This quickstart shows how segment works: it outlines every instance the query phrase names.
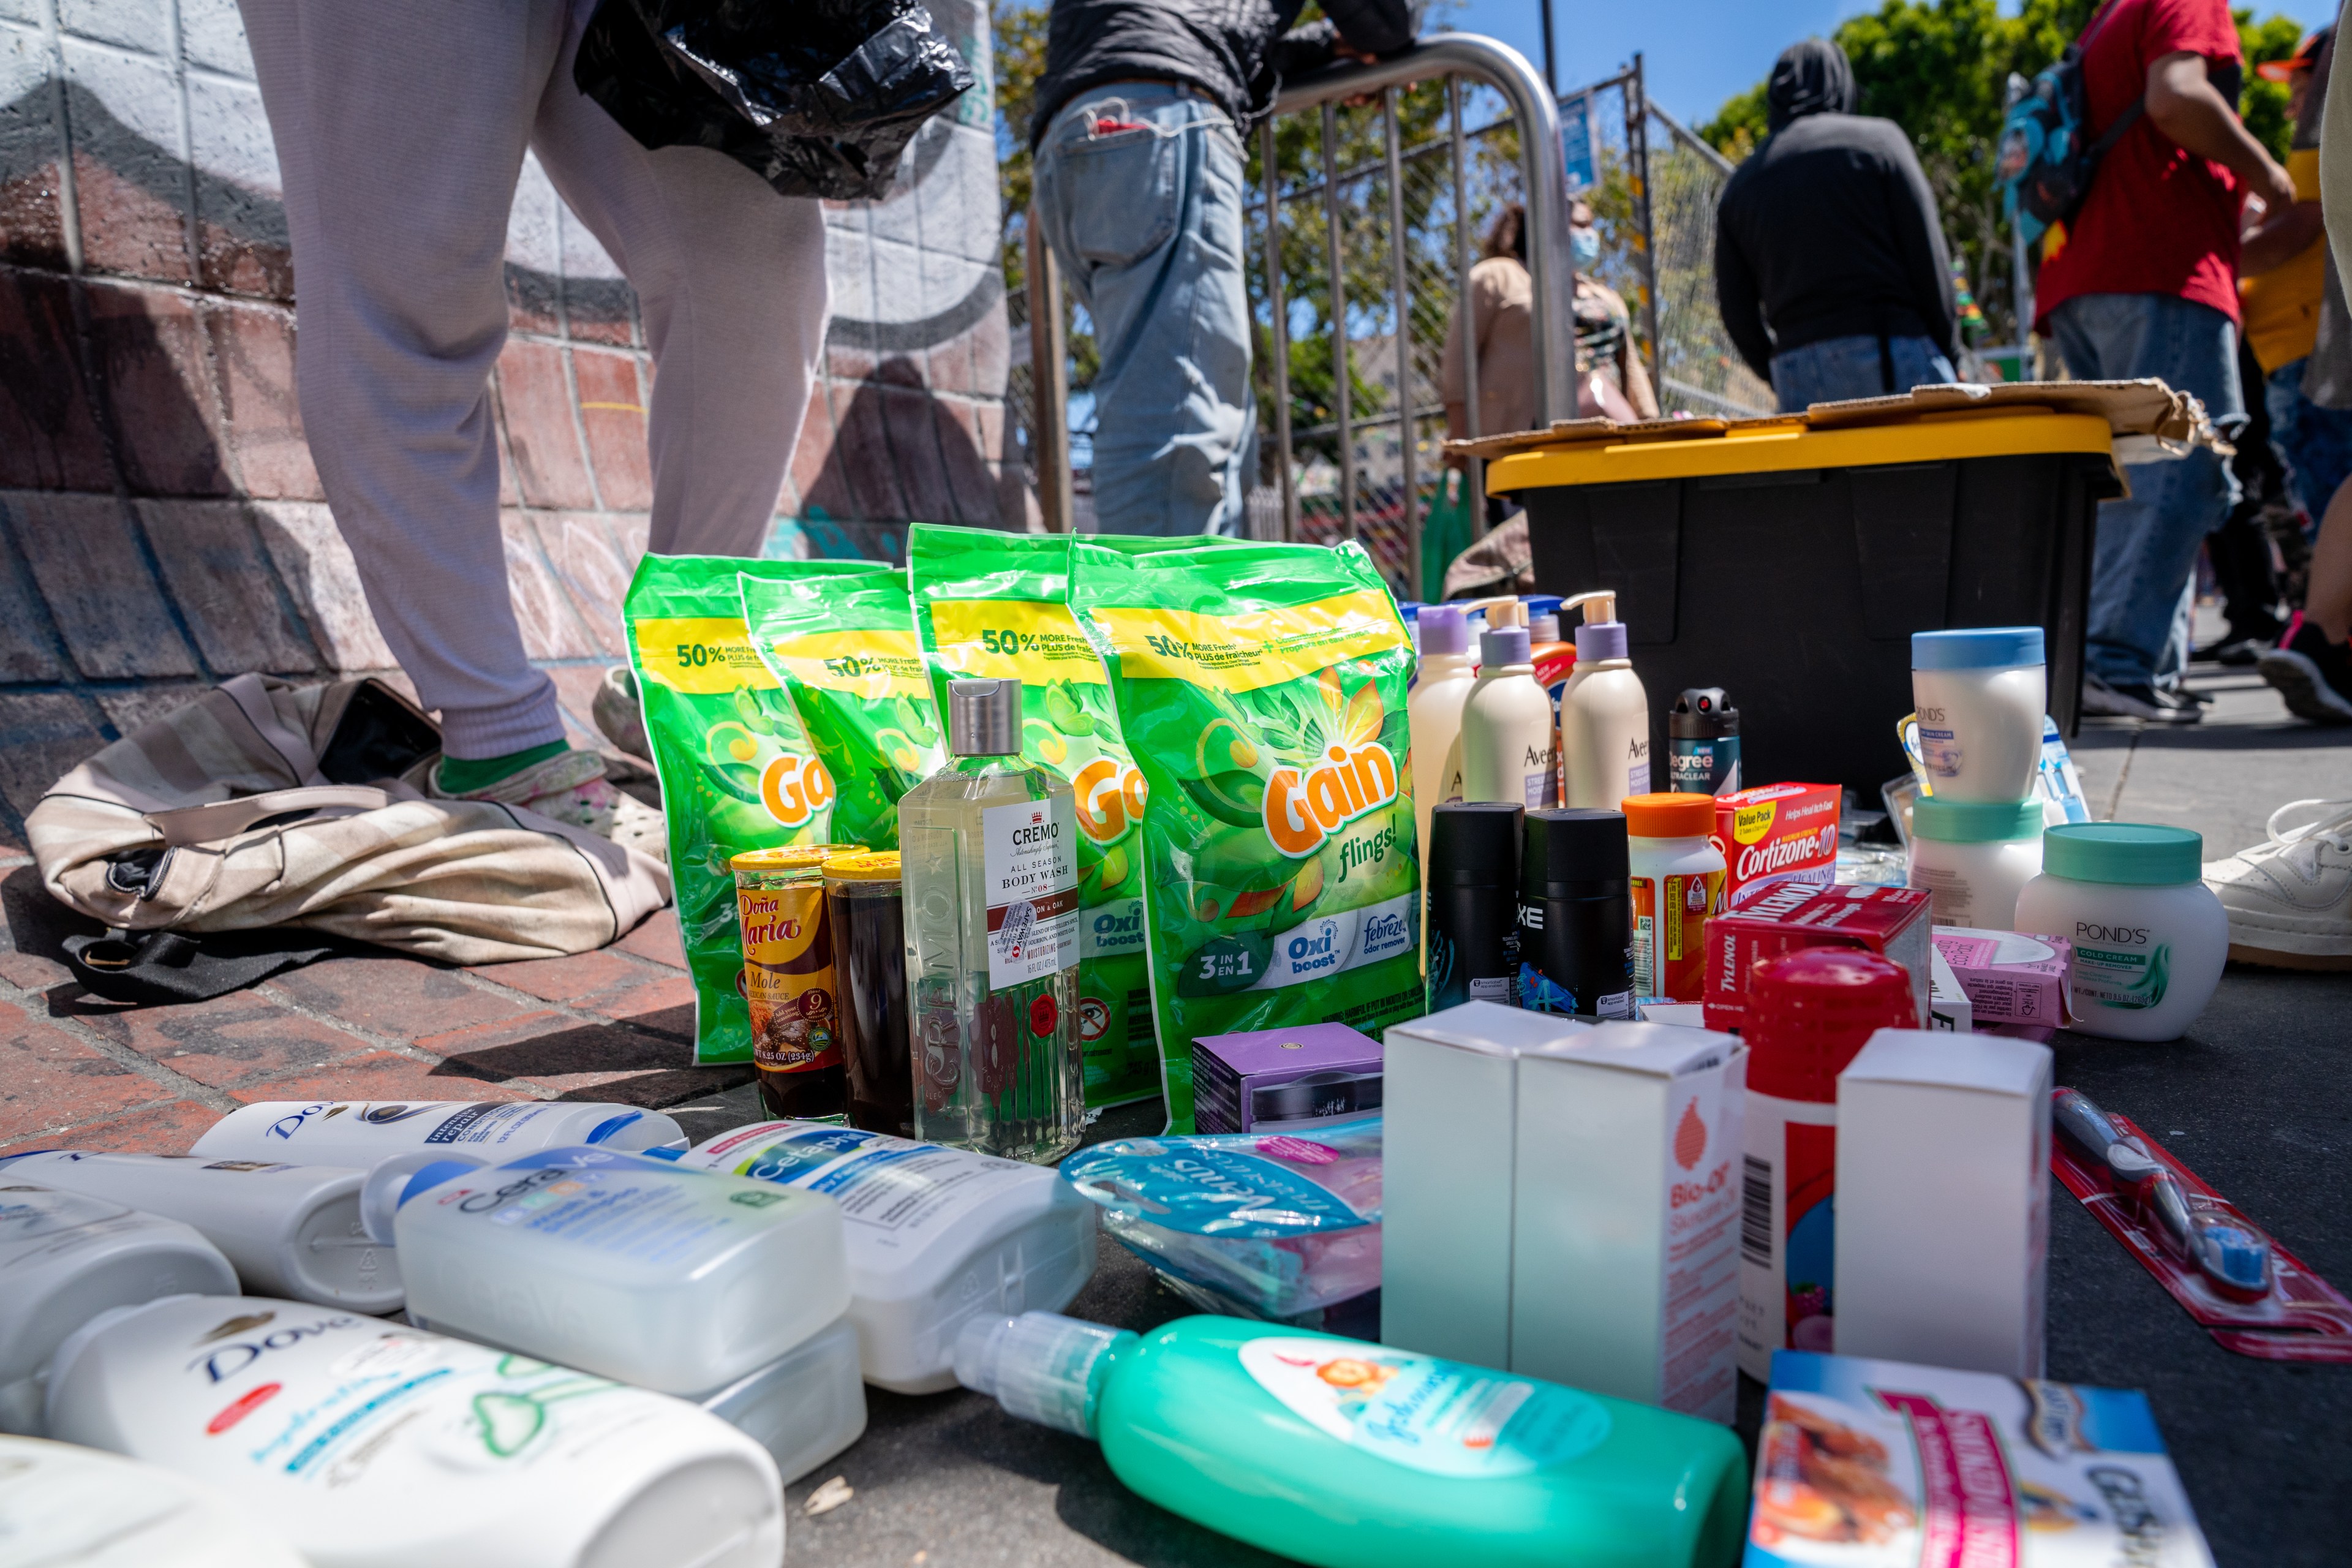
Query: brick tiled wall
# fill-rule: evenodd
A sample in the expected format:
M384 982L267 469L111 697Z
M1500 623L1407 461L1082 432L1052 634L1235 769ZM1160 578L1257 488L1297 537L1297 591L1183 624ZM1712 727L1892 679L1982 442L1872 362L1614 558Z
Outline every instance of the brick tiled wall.
M22 817L49 781L128 725L184 700L198 686L247 669L313 677L391 666L320 489L295 402L293 279L271 143L234 0L0 0L0 850L21 845ZM910 520L1025 527L1032 512L1002 412L1007 366L986 15L977 0L933 5L982 79L963 103L923 131L890 199L826 211L834 312L824 368L780 502L768 552L897 555ZM619 595L645 545L650 486L643 411L652 374L631 290L533 163L527 163L509 234L510 335L493 378L509 585L530 654L555 674L576 741L597 743L586 710L599 669L623 657Z

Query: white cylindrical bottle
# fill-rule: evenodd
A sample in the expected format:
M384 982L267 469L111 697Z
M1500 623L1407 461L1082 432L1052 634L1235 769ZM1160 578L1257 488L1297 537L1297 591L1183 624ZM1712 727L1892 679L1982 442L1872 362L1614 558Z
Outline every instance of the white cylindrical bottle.
M1407 700L1418 851L1425 854L1433 806L1461 796L1458 742L1465 703L1476 679L1462 609L1453 605L1424 605L1417 619L1421 647L1417 679Z
M865 1380L902 1394L934 1393L956 1385L950 1355L960 1324L975 1314L1026 1310L1059 1310L1092 1276L1096 1254L1095 1208L1052 1169L840 1126L780 1120L722 1133L681 1158L679 1164L828 1194L843 1210L851 1302L848 1316L858 1331Z
M2228 917L2216 894L2201 881L2201 835L2179 827L2120 823L2070 823L2049 828L2043 836L2042 873L2026 884L2016 900L2015 931L2062 937L2070 943L2070 1027L2082 1033L2136 1041L2168 1041L2180 1037L2199 1017L2219 984L2229 949Z
M0 1437L0 1562L19 1568L308 1568L302 1558L251 1509L213 1488L173 1472L86 1447L25 1437Z
M234 1160L72 1151L45 1151L0 1160L0 1182L15 1177L113 1201L191 1226L228 1257L246 1289L380 1314L399 1310L404 1299L394 1250L369 1237L361 1221L360 1200L363 1173L355 1170Z
M58 1437L131 1457L212 1485L266 1517L318 1568L590 1568L651 1563L695 1563L698 1568L774 1568L784 1549L782 1485L767 1451L732 1426L681 1401L516 1354L341 1310L259 1297L181 1296L100 1316L58 1349L48 1390L48 1415ZM673 1324L681 1336L703 1326Z
M2015 801L2032 793L2041 757L2047 692L2043 630L2039 626L1916 632L1912 638L1913 682L1921 756L1935 796L1952 801Z
M185 1224L131 1210L118 1203L0 1175L0 1432L43 1436L43 1373L52 1353L66 1338L103 1310L179 1292L235 1293L235 1270L218 1249Z
M1705 988L1704 927L1708 919L1723 912L1727 861L1710 838L1715 824L1715 796L1699 793L1654 793L1626 797L1622 805L1627 822L1636 995L1686 1003L1702 1001Z
M1651 724L1645 690L1627 655L1627 627L1614 618L1614 594L1603 591L1579 595L1563 603L1562 610L1581 604L1587 620L1576 629L1577 665L1560 698L1560 743L1568 797L1562 804L1571 808L1616 810L1624 797L1652 793Z
M1531 808L1556 805L1557 762L1549 697L1535 679L1527 628L1513 625L1482 634L1480 673L1465 701L1462 715L1463 798L1469 802L1498 802Z
M1931 892L1933 924L1994 930L2011 930L2018 893L2042 870L2042 806L2038 797L2014 802L1951 801L1938 795L1919 797L1912 805L1907 884Z
M689 1142L669 1116L618 1103L527 1101L258 1102L240 1108L212 1126L191 1147L191 1152L213 1159L247 1159L370 1169L386 1157L420 1150L445 1150L489 1163L547 1148L589 1144L624 1152L665 1147L683 1151Z

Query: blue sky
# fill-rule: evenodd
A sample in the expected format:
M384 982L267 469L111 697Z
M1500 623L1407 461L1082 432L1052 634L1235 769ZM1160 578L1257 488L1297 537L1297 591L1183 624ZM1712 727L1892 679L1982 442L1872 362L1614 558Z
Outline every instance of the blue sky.
M1724 100L1762 78L1782 47L1805 36L1828 33L1843 16L1876 8L1876 0L1670 0L1665 4L1626 4L1624 0L1552 0L1561 87L1567 88L1612 73L1641 49L1653 100L1685 122L1710 117ZM1540 0L1462 0L1444 16L1455 30L1485 33L1518 47L1541 70ZM2253 0L2257 15L2285 14L2310 26L2333 18L2335 6L2326 0L2287 0L2282 5Z

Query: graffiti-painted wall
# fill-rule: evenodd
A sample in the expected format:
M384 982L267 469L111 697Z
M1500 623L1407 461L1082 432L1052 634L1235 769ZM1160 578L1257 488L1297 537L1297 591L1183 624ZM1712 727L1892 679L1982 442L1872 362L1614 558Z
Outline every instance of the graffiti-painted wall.
M292 383L295 293L274 151L234 0L0 0L0 850L20 842L22 813L70 763L208 681L249 669L302 677L390 667L304 445ZM1003 416L1007 356L987 12L978 0L939 0L933 14L963 48L980 84L919 134L887 201L827 206L828 265L835 302L826 358L768 543L770 554L899 554L910 520L1025 527L1032 509ZM525 164L507 252L511 333L494 376L509 584L530 654L554 673L578 742L599 743L586 714L597 672L622 655L619 596L645 542L650 488L643 407L652 372L630 289L533 162Z

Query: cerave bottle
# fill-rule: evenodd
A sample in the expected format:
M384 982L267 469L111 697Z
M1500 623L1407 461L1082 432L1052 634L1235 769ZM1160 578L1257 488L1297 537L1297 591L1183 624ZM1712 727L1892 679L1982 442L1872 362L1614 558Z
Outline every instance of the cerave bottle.
M1036 1165L838 1126L781 1120L738 1129L713 1139L681 1158L681 1164L826 1194L842 1208L850 1292L849 1320L856 1326L866 1381L905 1394L934 1393L956 1385L950 1357L958 1329L975 1313L1059 1309L1091 1278L1096 1259L1094 1207L1052 1171Z
M965 1384L997 1395L1011 1414L1097 1440L1118 1479L1159 1506L1259 1548L1330 1568L1712 1568L1736 1556L1746 1513L1746 1461L1738 1438L1717 1424L1506 1373L1356 1341L1227 1317L1185 1317L1142 1336L1034 1312L1015 1320L974 1320L959 1342L956 1364Z
M20 1568L310 1568L282 1536L268 1528L257 1512L215 1489L159 1468L88 1447L26 1437L0 1437L0 1560Z
M0 1173L0 1431L42 1436L44 1370L59 1343L101 1311L180 1292L234 1293L238 1288L231 1263L209 1242L184 1224L131 1210L118 1202L43 1186Z
M236 1158L368 1169L392 1155L443 1148L485 1163L553 1146L593 1145L625 1152L661 1147L683 1150L688 1143L675 1120L662 1113L615 1103L529 1101L255 1102L226 1115L197 1139L189 1152L214 1159Z
M850 1303L840 1208L829 1198L720 1173L587 1147L544 1151L488 1168L433 1167L371 1178L400 1184L394 1222L413 1321L665 1392L702 1395L772 1362L841 1317Z
M337 1310L260 1297L180 1296L99 1316L58 1350L47 1403L56 1436L144 1461L209 1484L261 1514L317 1568L605 1568L661 1562L716 1568L774 1568L784 1548L781 1487L772 1459L748 1436L684 1402L516 1354Z
M191 1226L222 1251L247 1289L373 1314L397 1311L404 1300L394 1249L369 1238L362 1226L360 1204L363 1173L355 1170L251 1161L75 1151L42 1151L0 1160L0 1184L16 1178L115 1202Z

